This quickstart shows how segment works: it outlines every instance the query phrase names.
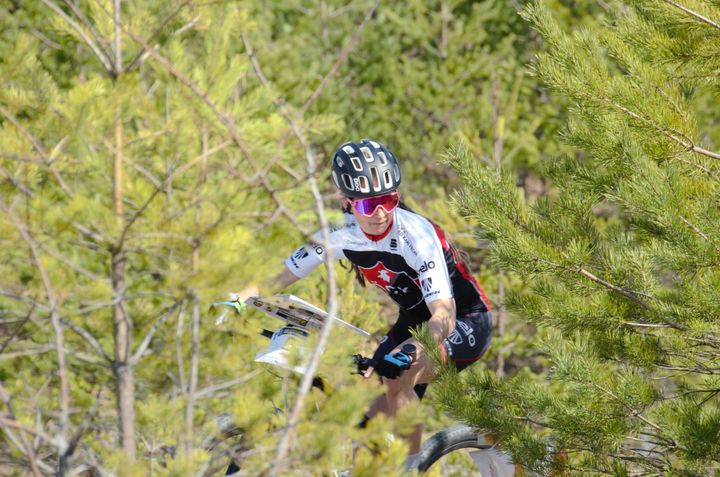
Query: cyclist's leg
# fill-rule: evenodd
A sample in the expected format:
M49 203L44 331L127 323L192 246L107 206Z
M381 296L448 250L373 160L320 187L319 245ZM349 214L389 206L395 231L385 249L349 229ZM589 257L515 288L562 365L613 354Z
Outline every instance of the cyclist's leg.
M410 336L408 323L403 318L401 314L397 321L388 331L382 339L372 356L374 360L382 359L382 357L392 351L398 344L406 339ZM364 419L363 424L379 413L388 414L386 395L382 394L371 405Z
M490 312L479 308L457 314L455 330L443 341L443 349L447 359L452 361L460 372L461 371L481 358L489 348L492 336L492 318Z
M459 313L457 317L455 330L443 342L444 352L447 358L452 360L459 372L480 359L489 348L492 335L492 319L490 313L479 307L468 311ZM424 394L424 386L431 382L435 375L435 367L430 358L423 352L411 369L407 371L396 380L385 380L388 387L387 397L388 415L394 415L400 408L418 400L417 391L419 387ZM409 436L410 450L411 455L417 453L420 449L422 434L422 426L418 426L413 434Z
M394 416L399 408L419 399L424 395L426 384L431 379L427 378L421 384L418 380L421 371L427 368L429 361L423 360L416 362L411 369L407 371L397 380L383 380L388 389L386 393L378 397L370 407L363 424L379 413ZM411 337L410 328L417 325L417 321L401 312L396 322L384 337L373 355L373 359L380 359L406 340ZM411 454L418 452L421 441L422 426L418 426L409 438L410 450Z

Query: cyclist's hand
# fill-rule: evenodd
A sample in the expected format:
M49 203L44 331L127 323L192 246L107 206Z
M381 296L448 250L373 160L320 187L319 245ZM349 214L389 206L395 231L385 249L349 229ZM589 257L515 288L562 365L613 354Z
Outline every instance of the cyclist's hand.
M244 302L244 300L240 294L234 293L230 293L227 301L226 300L215 302L210 306L210 312L215 318L215 324L218 325L222 324L231 314L241 314L247 306Z
M412 363L412 357L402 351L400 351L395 353L387 354L375 364L374 370L381 376L390 379L397 379L405 370L409 369Z

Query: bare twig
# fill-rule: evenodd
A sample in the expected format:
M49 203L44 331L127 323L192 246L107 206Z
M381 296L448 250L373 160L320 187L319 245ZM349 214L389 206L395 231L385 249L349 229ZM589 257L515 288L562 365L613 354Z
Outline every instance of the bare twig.
M70 389L66 360L63 328L58 310L59 305L48 273L41 259L38 245L26 226L3 201L0 201L0 207L10 219L29 247L33 263L41 277L45 292L50 305L50 317L55 333L55 342L58 364L58 371L60 382L60 426L62 439L66 439L69 421Z
M217 384L199 390L194 394L197 399L216 396L214 395L218 392L242 384L248 381L259 374L263 370L259 369L255 369L241 377Z
M107 363L112 363L112 359L107 355L101 345L89 331L77 325L71 321L63 318L60 318L62 324L71 330L84 339L103 360Z
M34 192L23 184L17 179L8 171L4 168L0 166L0 172L2 172L11 184L17 188L20 192L31 198L35 196Z
M696 19L713 27L720 30L720 23L714 21L704 16L699 13L692 10L687 7L676 2L672 0L663 0L667 3L689 14Z

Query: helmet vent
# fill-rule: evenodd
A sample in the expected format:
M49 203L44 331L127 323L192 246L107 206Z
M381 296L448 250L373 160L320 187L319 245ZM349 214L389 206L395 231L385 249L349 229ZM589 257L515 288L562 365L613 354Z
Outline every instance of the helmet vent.
M380 160L380 162L383 166L386 165L387 165L388 161L386 156L384 152L383 151L379 151L377 154Z
M360 149L366 162L374 162L375 159L372 153L368 147L361 147Z
M393 183L391 174L389 170L385 170L383 174L383 177L384 187L387 188L391 187Z
M367 177L363 176L359 176L358 179L360 190L360 192L366 193L370 191L370 188L369 183Z
M363 171L363 167L358 157L354 156L350 156L350 160L355 170L359 172Z
M354 188L352 179L350 175L346 173L343 173L342 176L343 183L346 189L349 190L353 190Z
M373 185L373 189L377 191L381 190L381 186L379 174L377 168L378 167L372 166L370 168L370 173L372 180Z

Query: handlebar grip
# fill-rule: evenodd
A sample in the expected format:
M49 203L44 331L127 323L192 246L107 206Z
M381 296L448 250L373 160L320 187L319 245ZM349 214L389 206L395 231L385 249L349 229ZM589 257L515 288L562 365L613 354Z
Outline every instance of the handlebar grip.
M365 357L359 354L355 354L353 357L353 362L356 367L358 374L362 374L370 367L375 365L375 361L371 358Z

